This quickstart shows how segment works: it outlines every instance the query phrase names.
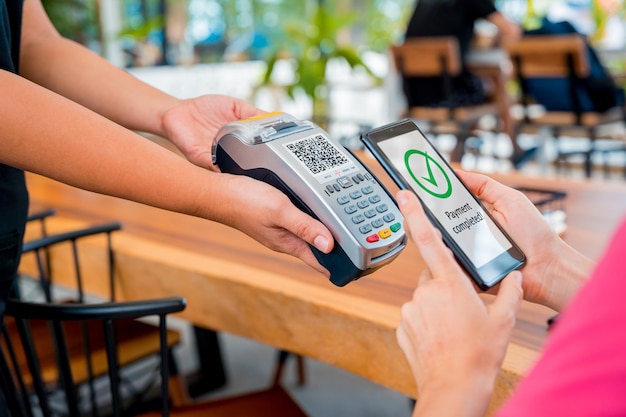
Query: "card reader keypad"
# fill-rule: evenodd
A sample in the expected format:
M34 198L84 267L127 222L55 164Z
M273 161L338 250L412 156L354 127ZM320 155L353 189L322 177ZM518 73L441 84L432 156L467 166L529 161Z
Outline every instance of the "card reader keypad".
M345 176L338 178L334 183L326 185L327 194L335 198L337 203L343 208L344 213L350 217L353 224L358 226L358 230L366 242L373 243L390 237L395 233L401 230L401 223L397 221L395 215L391 213L388 205L382 201L380 194L381 190L377 191L371 184L372 179L369 174L364 175L359 173L351 177Z

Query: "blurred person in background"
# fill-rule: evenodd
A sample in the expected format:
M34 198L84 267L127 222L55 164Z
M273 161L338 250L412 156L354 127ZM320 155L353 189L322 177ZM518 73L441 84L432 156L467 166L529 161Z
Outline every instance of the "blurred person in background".
M488 100L489 93L494 87L469 71L465 61L475 36L475 23L481 18L493 24L497 29L496 43L507 40L520 38L523 33L521 26L510 20L497 10L492 0L418 0L406 30L405 39L428 37L454 36L458 41L462 62L462 73L452 79L453 87L452 95L448 100L444 95L443 81L441 77L403 77L403 87L408 106L446 106L450 104L461 106L481 104ZM522 149L512 137L513 153L511 158L514 166L519 167L535 155L538 148Z

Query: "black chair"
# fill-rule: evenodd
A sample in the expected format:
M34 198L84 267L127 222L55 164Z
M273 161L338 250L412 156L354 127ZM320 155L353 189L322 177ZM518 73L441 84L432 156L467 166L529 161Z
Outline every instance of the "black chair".
M77 305L103 301L116 302L115 279L115 260L112 245L112 233L121 229L120 223L110 223L62 233L46 236L25 243L23 247L23 257L17 284L12 295L17 299L27 302L35 301L48 304ZM74 376L73 380L78 386L85 385L89 391L93 414L96 408L96 383L107 371L106 341L97 328L92 328L89 324L75 321L68 325L68 348L71 353L71 364ZM159 355L159 329L147 322L130 319L117 321L116 332L116 342L120 350L119 360L122 368L139 364L149 357ZM110 287L108 300L91 299L85 291L84 275L90 272L81 255L87 255L81 243L88 239L106 246L106 276L97 278ZM55 386L63 387L63 380L59 370L58 358L53 355L55 342L48 331L46 322L32 322L32 332L40 349L39 364L45 384L51 389ZM187 394L183 377L178 374L173 354L168 350L169 366L172 389L170 393L176 403L185 403ZM143 402L150 385L158 380L157 370L152 370L152 376L143 387L138 388L125 378L121 380L127 390L131 391L136 402ZM56 262L66 262L73 270L72 277L64 277L66 285L70 280L75 281L65 288L55 284L60 277L55 276L51 253ZM178 331L167 330L168 347L172 348L182 340ZM9 316L6 320L9 336L16 340L17 328ZM46 217L36 213L31 219L42 219ZM28 263L35 263L34 268L27 268ZM32 275L32 269L38 272ZM27 383L33 383L27 378Z
M46 223L47 219L56 214L56 210L51 208L49 209L45 209L33 212L29 214L27 218L27 222L32 223L38 222L39 224L41 237L46 237L48 234Z
M124 415L119 380L119 347L116 340L116 323L120 320L130 320L152 315L160 317L158 326L161 381L162 409L167 410L169 399L168 383L169 369L166 318L168 314L182 311L186 305L183 298L175 297L167 299L121 303L77 304L34 303L11 299L7 304L6 316L12 320L1 326L0 372L1 376L0 386L12 416L32 416L41 414L45 416L62 415L79 416L86 412L92 415L100 415L97 407L81 410L75 369L72 365L75 360L75 352L71 348L75 326L71 324L88 325L94 335L97 327L105 344L110 401L113 416ZM63 395L63 410L55 410L51 401L53 391L45 377L41 359L47 356L54 356L60 381L59 388ZM48 334L47 338L54 343L50 346L42 346L40 341L44 331ZM90 392L90 398L95 401L95 392ZM89 339L85 339L85 345L88 350ZM103 394L99 392L97 397L102 398ZM39 324L46 323L46 327Z
M105 343L108 381L105 391L98 393L98 398L107 398L108 414L116 416L138 415L151 416L238 416L307 417L304 412L278 383L272 383L267 389L226 398L171 407L169 399L169 348L167 340L167 315L182 311L185 307L185 299L178 297L141 301L81 305L77 304L34 303L11 299L7 304L6 315L13 320L13 325L3 324L0 328L0 386L12 416L57 415L81 416L85 414L95 416L100 414L99 408L82 409L72 363L74 358L70 348L72 330L68 327L74 323L90 323L90 328L97 329ZM133 320L148 316L158 316L160 379L160 410L139 414L125 410L119 382L119 356L120 350L116 336L116 324L121 320ZM45 328L54 344L48 354L55 356L61 381L62 400L57 399L59 409L54 409L51 400L51 390L44 377L40 360L42 353L38 340L41 334L33 335L33 323L47 322Z
M201 378L186 386L182 379L175 377L174 383L178 387L177 392L174 396L179 404L186 401L188 396L194 397L223 386L226 382L226 374L223 365L222 356L219 343L218 333L210 329L193 326L197 350L205 353L200 358L200 373ZM276 362L273 374L273 380L276 385L281 377L287 362L291 357L295 361L297 382L302 386L306 381L305 365L303 356L279 349L276 353ZM54 207L32 211L27 218L29 224L38 224L38 238L47 237L49 233L46 221L56 214ZM41 263L38 267L43 267L47 276L51 277L49 246L41 249L44 253L39 256ZM111 232L118 228L116 222L108 226ZM112 268L109 272L109 279L113 279L112 274ZM112 254L109 240L109 254ZM113 265L113 259L110 259L109 264ZM115 290L111 286L111 291Z
M38 225L38 238L45 237L49 235L47 224L47 220L56 214L56 209L51 208L30 212L27 218L27 222L29 225L36 224ZM48 276L51 272L50 259L47 255L45 260ZM18 274L18 280L19 278L19 272Z
M120 303L115 301L115 259L110 235L122 227L117 222L39 238L25 244L23 263L34 262L39 275L35 281L43 295L35 302L23 299L33 297L32 291L15 291L15 298L9 301L0 339L0 372L4 378L0 386L10 404L14 415L33 415L28 410L33 407L39 412L56 414L49 399L62 397L61 403L65 414L74 415L78 412L94 416L102 415L102 396L97 387L107 381L112 392L104 397L111 399L105 403L105 411L118 415L134 415L144 410L153 408L154 385L161 385L159 411L148 415L167 415L170 404L178 415L226 415L230 417L256 415L295 417L306 415L280 384L283 365L288 355L282 350L271 383L267 389L216 401L193 403L189 399L184 380L178 373L171 350L180 340L179 333L165 328L165 315L184 309L184 300L179 298ZM111 296L109 300L90 300L84 288L81 260L82 239L101 239L106 238L108 284ZM151 355L158 357L157 373L151 384L139 392L131 392L131 398L124 392L123 387L133 387L134 381L118 372ZM75 265L76 292L74 298L67 298L67 291L60 297L55 297L53 276L56 262L69 260ZM135 319L154 314L159 315L159 326ZM83 249L103 243L97 240ZM47 262L52 255L51 267Z

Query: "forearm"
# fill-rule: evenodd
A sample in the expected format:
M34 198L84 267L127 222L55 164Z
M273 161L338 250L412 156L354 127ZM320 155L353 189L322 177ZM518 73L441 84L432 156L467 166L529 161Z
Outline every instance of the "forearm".
M167 209L217 220L224 214L219 210L225 198L220 198L220 193L228 189L222 182L224 178L195 166L178 156L150 142L79 105L5 71L0 71L0 85L3 95L0 105L0 112L3 122L0 126L1 147L0 162L26 170L42 174L81 188L125 198Z

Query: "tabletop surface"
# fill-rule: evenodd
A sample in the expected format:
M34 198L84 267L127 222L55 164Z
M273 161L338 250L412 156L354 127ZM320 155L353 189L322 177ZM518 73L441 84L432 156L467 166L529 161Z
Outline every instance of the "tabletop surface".
M415 391L412 379L394 339L401 305L410 299L423 264L419 253L412 243L391 264L342 288L335 287L324 277L297 259L270 251L240 232L219 224L77 189L33 174L27 175L33 208L55 207L59 218L93 223L111 220L123 221L124 228L115 242L123 254L117 259L124 263L128 254L128 274L145 276L146 272L154 273L156 285L147 290L128 284L127 293L139 292L144 296L182 295L189 299L187 319L220 330L232 332L295 351L341 367L393 389L412 395ZM493 174L492 176L509 185L567 192L565 203L568 226L564 239L575 248L594 259L599 257L626 209L626 184L532 178L516 174ZM546 319L553 314L551 310L525 302L520 311L501 376L501 397L506 397L517 380L533 362L546 337ZM396 189L374 160L366 154L359 154L362 160L393 193ZM152 272L145 262L134 271L130 258L147 260L160 266ZM168 270L169 277L158 278ZM123 239L134 239L125 245ZM148 248L142 253L140 246Z

